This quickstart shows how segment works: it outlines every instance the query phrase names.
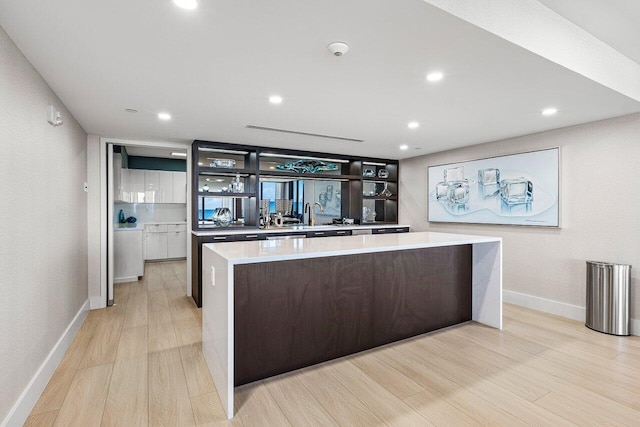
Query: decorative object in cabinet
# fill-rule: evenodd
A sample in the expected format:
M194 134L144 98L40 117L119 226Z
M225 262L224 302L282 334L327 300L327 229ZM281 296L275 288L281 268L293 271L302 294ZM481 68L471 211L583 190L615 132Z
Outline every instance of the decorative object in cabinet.
M232 159L226 159L214 158L209 160L213 160L210 164L211 167L224 168L235 168L236 164L236 161Z
M286 171L292 171L298 173L305 174L307 173L312 174L320 172L331 171L336 171L340 168L338 165L331 163L327 163L319 160L302 159L296 160L277 165L275 169Z

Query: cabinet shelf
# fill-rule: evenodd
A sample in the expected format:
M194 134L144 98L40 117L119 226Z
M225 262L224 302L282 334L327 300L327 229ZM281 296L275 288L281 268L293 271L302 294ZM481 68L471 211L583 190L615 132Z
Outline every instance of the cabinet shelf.
M258 195L254 192L235 193L225 192L198 192L198 197L211 197L242 198L254 198Z
M363 195L363 199L368 200L397 200L397 195L387 196L367 196Z
M386 178L388 179L382 178L378 178L372 177L370 178L366 177L362 177L362 180L366 182L370 182L383 183L387 182L390 183L394 183L398 181L396 179L392 179Z
M252 169L223 168L208 167L204 166L199 166L196 172L200 175L223 176L235 176L238 174L247 176L250 175L255 175L256 171Z

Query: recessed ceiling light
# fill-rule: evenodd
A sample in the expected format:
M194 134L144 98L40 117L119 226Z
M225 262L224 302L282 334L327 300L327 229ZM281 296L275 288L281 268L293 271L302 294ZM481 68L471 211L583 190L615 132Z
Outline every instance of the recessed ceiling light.
M215 182L224 182L224 179L215 179Z
M400 145L399 148L401 150L407 150L409 148L408 145L404 144L402 145Z
M173 0L174 4L179 7L185 9L192 10L196 8L197 8L197 0Z
M171 152L171 155L174 156L183 157L187 157L187 153L181 152Z
M273 104L278 104L282 103L283 99L281 96L277 95L273 95L269 97L269 102Z
M167 113L159 113L158 116L159 119L164 120L169 120L171 119L171 115Z
M136 109L128 108L124 110L127 112L130 113L137 113L138 111Z
M419 123L414 121L413 122L409 122L407 126L411 129L415 129L419 127Z
M542 115L546 116L550 116L556 114L558 110L556 109L558 108L550 107L543 110L542 111Z
M427 75L426 78L429 82L436 82L442 80L443 76L444 76L442 72L432 72Z
M203 163L202 162L198 162L198 166L203 166Z

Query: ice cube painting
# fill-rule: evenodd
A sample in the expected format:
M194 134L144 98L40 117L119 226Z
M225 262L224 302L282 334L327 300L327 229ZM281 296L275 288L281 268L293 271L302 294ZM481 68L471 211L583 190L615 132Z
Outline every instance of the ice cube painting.
M559 227L559 147L537 151L443 165L428 167L428 222L449 222Z

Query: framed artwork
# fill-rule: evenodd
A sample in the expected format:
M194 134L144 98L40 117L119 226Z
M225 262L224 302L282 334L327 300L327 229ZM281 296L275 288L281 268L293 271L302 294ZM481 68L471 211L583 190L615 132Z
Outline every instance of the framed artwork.
M560 163L560 148L551 148L542 150L428 167L428 221L435 222L512 225L547 227L559 227Z

